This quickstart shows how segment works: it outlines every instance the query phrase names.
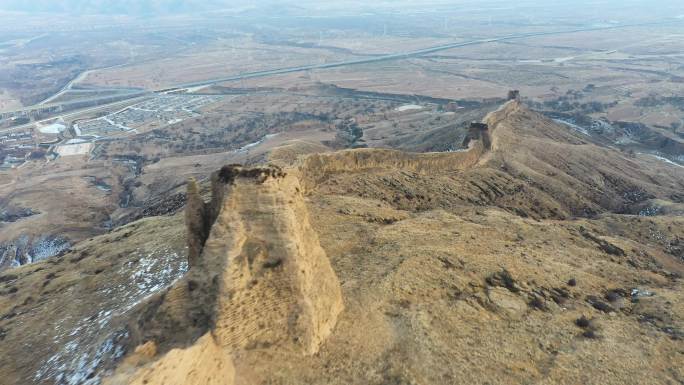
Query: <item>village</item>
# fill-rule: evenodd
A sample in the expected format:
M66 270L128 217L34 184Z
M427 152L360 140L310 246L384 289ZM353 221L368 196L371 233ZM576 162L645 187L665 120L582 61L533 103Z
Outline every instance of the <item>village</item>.
M31 127L20 130L0 133L0 167L5 169L20 167L26 162L32 160L40 160L51 161L61 157L81 155L86 157L98 141L109 140L181 122L189 118L200 115L199 109L207 105L219 101L223 96L213 95L160 94L152 98L100 116L66 122L61 117L46 123L36 123L35 127Z

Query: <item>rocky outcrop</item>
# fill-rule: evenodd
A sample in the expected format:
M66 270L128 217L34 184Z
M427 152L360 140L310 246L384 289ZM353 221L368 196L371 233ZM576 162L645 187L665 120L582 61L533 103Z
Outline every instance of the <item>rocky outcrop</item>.
M298 179L277 168L246 169L231 165L218 172L214 194L226 198L212 201L209 213L218 213L202 252L202 264L221 265L228 260L220 277L214 333L220 344L235 349L246 349L255 347L279 345L308 354L315 353L321 343L330 333L342 308L342 301L339 283L310 223Z
M472 122L469 127L468 134L465 139L463 145L468 146L470 142L476 140L480 142L482 147L486 150L491 150L491 140L489 134L489 126L485 123L476 122Z
M520 101L521 99L521 95L519 90L509 90L507 96L507 100L511 101L512 100Z
M231 164L212 175L212 199L207 203L201 198L196 181L188 182L186 221L190 268L186 276L167 291L139 307L137 320L130 326L131 346L153 346L165 355L161 358L141 358L140 347L125 362L147 362L134 370L135 364L121 365L116 378L137 383L146 378L187 378L177 370L191 362L198 364L187 370L194 373L205 366L219 374L222 369L232 371L231 354L267 347L303 355L316 353L323 342L331 333L343 306L340 284L310 223L298 179L277 167L249 168ZM213 366L216 361L225 361L220 370ZM198 379L188 378L185 383L203 383Z

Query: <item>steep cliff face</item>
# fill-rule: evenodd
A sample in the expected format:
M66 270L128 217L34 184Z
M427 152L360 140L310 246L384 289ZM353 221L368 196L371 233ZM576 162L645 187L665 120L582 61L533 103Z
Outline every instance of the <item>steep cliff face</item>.
M219 181L225 188L225 199L218 203L218 214L202 253L203 263L218 265L228 261L223 274L219 279L219 295L214 333L220 344L235 349L280 345L309 354L315 353L323 340L329 335L342 308L342 299L338 281L311 225L297 178L272 168L247 170L237 167L228 167L219 172Z
M267 348L307 355L317 352L321 344L330 334L343 307L340 284L311 226L298 179L275 167L249 169L238 166L226 166L212 176L212 199L207 204L201 199L195 181L188 183L188 202L186 216L190 268L186 277L163 294L140 307L138 320L131 325L132 345L155 346L154 355L138 347L111 381L135 382L144 378L184 378L186 383L205 383L202 376L191 376L203 367L214 377L224 371L232 373L231 353ZM186 367L188 361L197 363L191 370L168 369L183 361ZM161 358L155 358L157 348L162 352L169 351Z

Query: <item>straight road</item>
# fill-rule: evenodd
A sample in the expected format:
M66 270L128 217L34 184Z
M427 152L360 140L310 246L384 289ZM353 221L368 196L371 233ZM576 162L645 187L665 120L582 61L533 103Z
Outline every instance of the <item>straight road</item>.
M228 77L212 79L196 82L181 84L153 92L166 93L194 88L198 88L226 82L306 71L318 69L325 69L403 59L421 56L445 50L468 46L487 44L496 42L525 39L535 37L570 34L584 32L609 30L677 24L684 23L684 19L672 19L664 21L648 23L614 25L610 26L580 28L568 30L537 32L509 35L498 37L474 40L430 47L422 49L354 60L276 69L245 73ZM70 88L72 81L62 91L45 101L52 100ZM35 124L31 124L15 127L0 132L14 131ZM71 116L76 113L63 114L52 118ZM81 99L78 101L93 101L97 99ZM79 111L79 113L92 110L93 108ZM41 105L21 109L26 110ZM100 109L108 105L103 105L96 108ZM86 71L83 75L90 71ZM116 104L121 102L111 103Z
M573 33L653 26L681 23L684 23L684 20L670 20L661 22L617 25L600 27L591 27L568 30L540 32L535 32L468 41L430 47L417 50L353 60L329 63L277 69L245 73L233 76L183 84L157 92L165 92L212 85L225 82L305 71L319 69L325 69L355 65L364 64L417 57L445 50L468 46L479 45L497 42L523 39L527 38L545 36L569 34Z

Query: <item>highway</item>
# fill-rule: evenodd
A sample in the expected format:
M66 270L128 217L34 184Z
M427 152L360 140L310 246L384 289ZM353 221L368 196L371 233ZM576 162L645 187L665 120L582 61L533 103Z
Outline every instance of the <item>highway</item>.
M36 105L23 108L12 112L19 113L19 112L36 110L63 107L68 107L84 103L92 103L103 102L103 106L107 100L114 99L118 99L120 100L111 101L109 104L121 101L124 98L130 99L144 94L148 94L152 92L141 90L116 90L116 92L112 92L110 95L98 96L90 98L81 98L62 102ZM106 91L106 89L98 90L85 90L85 92L99 92ZM6 114L11 112L4 112L0 114ZM77 91L81 93L81 90Z
M40 105L44 105L50 103L65 93L71 90L73 85L83 80L92 72L100 70L104 70L124 66L122 63L118 65L110 66L108 67L96 68L88 70L82 72L77 76L73 79L68 82L61 90L51 96L40 102L36 104L36 106Z
M422 56L437 52L461 47L486 44L498 42L524 39L534 37L570 34L574 33L632 28L684 23L683 19L673 19L665 21L648 23L613 25L609 26L580 28L568 30L537 32L509 35L499 37L474 40L429 47L417 50L390 54L360 59L328 63L276 69L244 73L228 77L218 78L195 82L181 84L154 91L158 93L165 93L203 87L226 82L285 74L320 69L326 69L403 59ZM117 102L77 111L52 117L52 118L72 116L81 113L103 108L115 104L120 104L121 100ZM75 83L75 79L57 93L43 102L49 101L67 91ZM38 122L34 122L29 124L0 130L0 133L12 131L30 126ZM64 105L77 102L95 102L98 98L86 98L64 103ZM18 111L29 110L35 108L41 108L55 105L37 105L24 108ZM131 98L140 97L140 93L132 93Z
M121 105L122 106L130 105L132 103L140 102L149 98L152 94L142 94L144 95L137 94L137 97L116 102L87 108L61 114L37 121L4 129L0 129L0 134L3 134L28 128L42 123L46 123L58 118L66 118L75 117L79 115L92 112L96 112L102 110L107 109Z
M445 50L468 46L479 45L497 42L523 39L527 38L545 36L569 34L581 32L586 32L662 25L669 24L684 23L684 20L673 20L661 22L617 25L612 26L581 28L569 30L538 32L510 35L435 46L417 50L372 57L361 59L337 62L285 68L245 73L233 76L183 84L174 87L170 87L158 92L165 92L212 85L225 82L276 75L306 71L318 69L325 69L364 64L417 57Z
M88 70L82 72L76 77L68 82L61 90L51 96L40 102L36 105L44 105L50 103L65 93L71 90L73 84L78 82L85 78L92 70Z

